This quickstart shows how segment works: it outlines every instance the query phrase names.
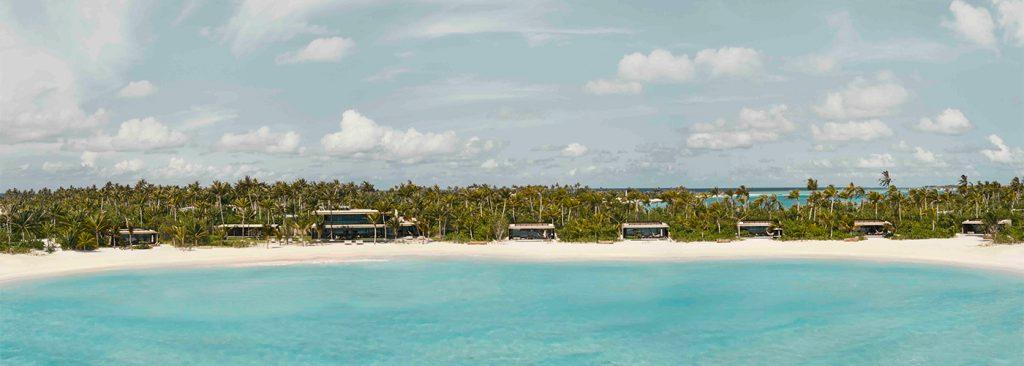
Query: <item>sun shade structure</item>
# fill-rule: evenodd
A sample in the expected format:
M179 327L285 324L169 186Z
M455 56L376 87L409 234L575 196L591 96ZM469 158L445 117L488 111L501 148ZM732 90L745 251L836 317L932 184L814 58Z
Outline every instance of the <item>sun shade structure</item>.
M626 239L640 240L647 239L663 239L669 237L669 226L663 222L625 222L627 223L622 223L620 227L619 238L623 240Z
M782 229L775 226L775 224L771 221L737 221L737 238L745 235L759 237L766 237L777 238L782 236Z
M158 239L158 232L150 229L144 229L134 228L132 229L119 229L118 231L121 243L129 245L152 245L157 243Z
M548 241L557 240L557 238L554 225L550 223L518 223L514 224L510 224L508 228L509 232L508 238L511 240L539 240Z
M228 238L257 238L266 235L270 229L277 228L277 225L251 224L224 224L216 226L223 229L224 229Z
M319 219L312 229L312 238L326 241L375 240L385 241L394 237L387 227L387 223L392 216L373 209L357 209L345 208L334 210L318 210L313 212Z
M987 226L982 220L978 219L972 219L970 220L966 220L962 222L962 227L961 233L965 235L983 235L987 233ZM997 225L1004 226L1008 226L1012 225L1012 219L1003 219L998 221L997 220Z
M891 222L879 220L854 220L854 230L865 236L885 236L890 234L892 225Z

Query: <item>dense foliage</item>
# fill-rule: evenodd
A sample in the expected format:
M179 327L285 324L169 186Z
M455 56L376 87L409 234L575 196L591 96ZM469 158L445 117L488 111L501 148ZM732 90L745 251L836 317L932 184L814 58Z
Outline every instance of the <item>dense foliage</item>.
M391 212L389 225L397 225L397 215L416 219L421 233L430 238L457 241L493 240L505 237L509 222L553 222L562 241L601 241L617 239L619 223L630 221L660 221L670 224L672 238L679 241L712 240L735 237L737 220L774 220L785 232L784 239L841 239L855 236L852 225L853 219L878 219L891 221L896 238L924 238L949 237L960 231L960 221L979 218L987 223L995 242L1020 242L1024 237L1021 203L1024 187L1018 177L1005 186L995 182L970 183L964 175L956 186L899 190L883 171L880 191L868 191L855 185L818 187L817 181L808 178L806 188L811 193L805 203L784 207L777 195L752 196L746 187L693 192L682 187L655 191L623 190L602 190L579 186L531 186L497 187L482 185L444 188L407 183L381 191L368 183L312 182L304 181L265 183L247 177L235 183L215 182L210 185L163 186L141 181L132 186L109 183L102 187L44 189L36 191L9 190L0 198L3 232L0 236L0 251L22 252L43 247L42 239L49 239L66 249L83 250L119 245L117 228L153 228L160 231L162 241L181 246L210 245L248 245L252 242L226 240L216 225L224 223L259 223L280 225L266 235L277 237L308 237L308 229L318 220L311 211L349 206ZM994 223L1005 218L1013 219L1012 226L1002 227ZM795 189L787 198L798 199L801 193ZM650 205L653 199L663 200L661 205Z

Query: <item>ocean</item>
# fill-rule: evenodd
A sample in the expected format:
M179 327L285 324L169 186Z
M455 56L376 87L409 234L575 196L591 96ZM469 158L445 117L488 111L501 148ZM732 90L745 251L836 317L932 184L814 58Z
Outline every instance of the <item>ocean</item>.
M1024 277L988 271L923 265L825 261L719 261L676 263L544 263L458 260L411 260L263 267L147 270L114 272L10 284L0 287L0 365L130 365L341 364L442 365L544 364L555 365L636 364L791 365L795 364L898 365L1024 364Z

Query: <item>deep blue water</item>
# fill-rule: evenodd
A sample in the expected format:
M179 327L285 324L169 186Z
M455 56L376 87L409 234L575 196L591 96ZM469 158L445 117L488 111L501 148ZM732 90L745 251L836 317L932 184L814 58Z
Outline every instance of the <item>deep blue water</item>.
M251 268L168 270L112 273L8 285L0 290L0 365L28 365L321 364L467 364L637 364L790 365L794 364L903 365L1024 364L1024 278L992 272L914 265L806 261L667 263L531 263L409 260L403 261Z

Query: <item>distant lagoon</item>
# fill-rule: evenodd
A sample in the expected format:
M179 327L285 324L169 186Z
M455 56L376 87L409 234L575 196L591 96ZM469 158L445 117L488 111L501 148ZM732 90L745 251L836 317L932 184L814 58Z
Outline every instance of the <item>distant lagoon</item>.
M68 364L205 365L244 364L670 364L849 364L1024 364L1021 342L1024 336L1024 277L985 271L919 265L821 261L731 261L688 263L517 263L513 262L402 260L345 264L206 269L127 271L0 286L0 365Z

